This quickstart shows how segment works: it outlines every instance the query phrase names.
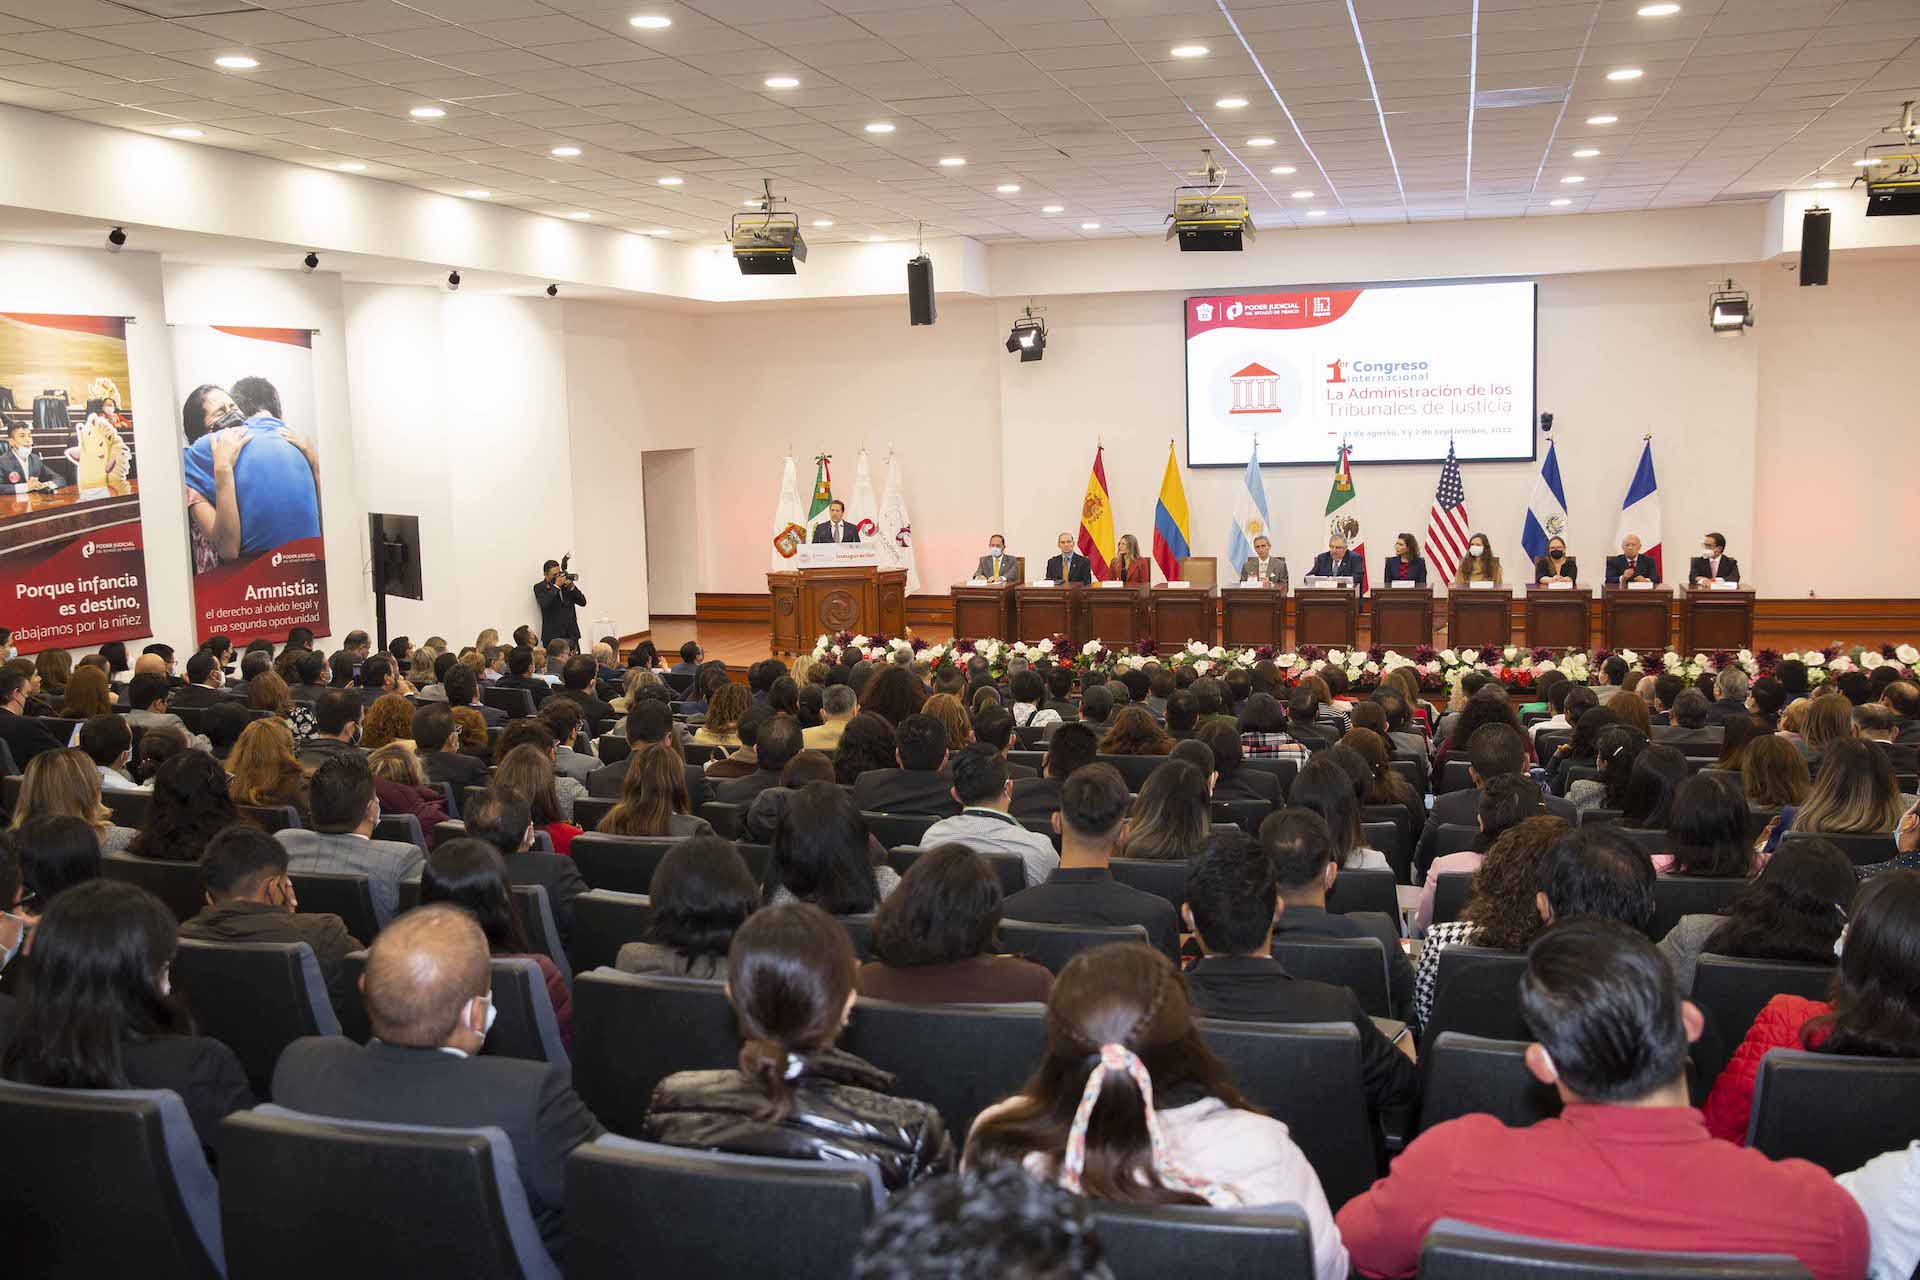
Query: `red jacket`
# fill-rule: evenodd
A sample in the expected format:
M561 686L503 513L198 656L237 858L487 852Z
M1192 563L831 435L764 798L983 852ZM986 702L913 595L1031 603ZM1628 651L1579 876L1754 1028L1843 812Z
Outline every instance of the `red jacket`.
M385 814L412 814L417 818L425 838L431 847L435 825L448 819L442 794L435 787L417 787L383 778L375 778L375 785L381 812Z
M1741 1145L1745 1145L1759 1064L1769 1050L1777 1048L1810 1048L1815 1046L1801 1040L1804 1023L1829 1011L1828 1003L1787 994L1777 994L1763 1007L1732 1058L1714 1083L1702 1110L1711 1135Z
M1149 584L1152 561L1149 557L1143 555L1134 559L1125 572L1124 581L1131 585L1145 585ZM1117 559L1109 567L1109 579L1117 581L1122 580Z

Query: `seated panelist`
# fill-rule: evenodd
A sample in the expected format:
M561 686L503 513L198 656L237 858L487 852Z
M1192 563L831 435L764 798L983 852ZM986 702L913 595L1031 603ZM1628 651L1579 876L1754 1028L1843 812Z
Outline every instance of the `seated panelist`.
M1288 569L1285 557L1272 557L1270 539L1263 535L1255 538L1253 543L1254 555L1245 560L1240 569L1240 577L1242 581L1285 586L1288 582Z
M1310 571L1310 576L1321 578L1346 577L1358 582L1364 574L1364 567L1359 555L1347 550L1347 536L1337 532L1330 535L1327 551L1317 555Z
M1577 582L1577 560L1566 553L1566 546L1563 538L1556 536L1549 539L1547 552L1534 561L1533 571L1536 583L1545 584L1556 581Z
M1464 587L1476 582L1488 582L1498 585L1503 584L1503 572L1498 558L1492 554L1490 543L1483 533L1470 534L1467 554L1462 558L1451 586Z
M1695 585L1706 586L1715 581L1740 582L1740 569L1737 559L1724 554L1726 544L1723 536L1715 531L1705 534L1703 541L1703 554L1692 559L1689 570L1689 580Z
M987 553L980 557L973 576L976 580L1003 581L1012 578L1017 572L1018 560L1006 553L1004 536L996 533L990 535Z
M1118 553L1109 566L1108 580L1125 582L1130 585L1149 585L1152 561L1140 554L1138 542L1135 535L1125 534L1118 539Z
M1638 535L1629 533L1621 541L1622 554L1608 558L1606 562L1606 584L1625 586L1637 581L1646 581L1658 586L1660 581L1659 570L1652 557L1642 553L1642 542Z
M834 499L828 506L829 517L813 527L810 541L815 544L847 543L851 545L862 541L857 526L845 520L845 503Z
M1384 561L1382 582L1389 584L1400 582L1411 582L1419 587L1427 584L1427 568L1416 537L1411 533L1403 532L1396 537L1393 555Z
M1091 584L1091 566L1087 558L1075 551L1075 540L1071 534L1062 532L1057 539L1058 554L1048 560L1045 577L1049 582Z

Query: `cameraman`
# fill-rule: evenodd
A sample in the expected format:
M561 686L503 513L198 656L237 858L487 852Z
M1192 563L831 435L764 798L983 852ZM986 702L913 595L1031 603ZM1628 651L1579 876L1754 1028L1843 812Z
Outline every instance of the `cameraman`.
M547 639L564 638L578 642L582 634L576 612L576 606L584 606L587 602L576 581L563 567L562 562L549 559L543 564L543 579L533 586L533 592L541 612L540 634Z

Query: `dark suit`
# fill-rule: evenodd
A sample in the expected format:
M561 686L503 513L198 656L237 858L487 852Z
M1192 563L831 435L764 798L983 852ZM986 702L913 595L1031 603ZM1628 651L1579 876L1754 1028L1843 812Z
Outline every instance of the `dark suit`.
M1040 777L1015 782L1009 813L1017 820L1024 823L1029 821L1046 822L1060 809L1061 781Z
M0 452L0 487L17 492L26 482L35 480L48 482L58 487L69 483L65 475L50 468L45 464L39 451L34 449L24 460L9 446Z
M470 704L472 709L480 712L485 725L490 728L503 726L512 718L503 710L480 703Z
M1400 557L1392 556L1384 560L1382 582L1411 581L1423 587L1427 582L1427 574L1426 563L1423 557L1415 557L1410 565Z
M567 698L577 703L581 708L585 719L589 722L587 726L590 735L594 732L594 721L621 719L619 713L615 712L609 703L602 700L589 691L563 688L556 691L553 696Z
M1067 563L1063 566L1063 557L1058 555L1048 559L1045 578L1056 583L1067 582L1090 584L1092 580L1090 562L1086 557L1075 552L1065 557Z
M1708 724L1724 726L1733 717L1751 714L1748 710L1744 698L1738 699L1718 699L1711 703L1708 710Z
M810 541L814 544L856 544L862 540L857 526L851 521L841 521L839 527L839 536L835 536L834 526L832 520L824 520L813 527Z
M363 1046L341 1037L307 1037L286 1047L275 1070L272 1093L275 1104L312 1115L371 1122L469 1128L494 1125L504 1131L511 1144L532 1214L545 1244L558 1261L564 1253L564 1161L574 1148L606 1132L572 1090L568 1066L499 1057L460 1058L433 1048L409 1048L375 1041Z
M1344 1022L1354 1026L1360 1035L1363 1089L1371 1109L1415 1103L1420 1093L1419 1077L1412 1061L1392 1045L1364 1011L1353 991L1325 983L1291 977L1277 960L1267 957L1206 956L1186 975L1187 996L1195 1011L1209 1018L1270 1023L1311 1023Z
M317 703L321 696L330 690L330 686L326 684L308 684L302 683L289 686L289 696L292 701L308 704Z
M867 771L855 779L853 799L859 809L869 812L927 814L950 816L959 814L961 807L949 792L953 782L947 770L924 771L896 768Z
M713 800L720 802L745 806L750 804L763 791L780 785L781 770L756 769L746 775L725 781L713 790Z
M466 786L487 786L489 779L486 763L476 757L440 749L428 750L418 751L418 759L425 775L432 784L450 783L458 796Z
M1324 578L1346 576L1358 581L1364 576L1364 565L1359 555L1349 549L1338 562L1334 561L1330 552L1322 552L1317 555L1309 572L1309 576Z
M1693 755L1718 754L1724 740L1724 728L1710 726L1690 729L1675 725L1664 725L1654 729L1652 740L1656 745L1671 746Z
M1569 580L1577 582L1578 570L1576 557L1565 557L1557 570L1550 559L1544 555L1535 559L1533 565L1533 579L1536 583L1545 578L1551 578L1558 574Z
M1287 905L1275 930L1275 940L1307 940L1319 938L1375 938L1382 943L1388 968L1390 1002L1394 1019L1411 1023L1415 1021L1414 989L1415 977L1412 966L1401 943L1396 922L1380 912L1330 913L1323 907Z
M0 741L4 741L16 766L24 770L29 760L42 751L57 749L65 745L39 724L27 718L0 708Z
M1118 883L1107 868L1061 868L1056 869L1045 881L1006 898L1003 914L1009 920L1097 927L1116 927L1137 924L1147 927L1148 940L1172 958L1177 955L1180 926L1173 905L1163 897Z
M1217 785L1212 797L1214 801L1262 801L1278 807L1284 803L1278 776L1260 769L1247 768L1243 763L1229 779L1223 780Z
M514 885L538 885L544 888L563 944L571 940L574 919L573 900L589 889L570 856L545 852L535 849L506 855L504 861L509 882Z
M1481 794L1477 788L1466 788L1436 795L1416 852L1415 864L1423 873L1435 858L1440 826L1444 824L1477 828ZM1578 813L1570 802L1557 795L1546 795L1544 799L1548 815L1561 818L1571 824L1578 825Z
M1913 774L1920 771L1920 750L1911 744L1896 742L1884 742L1873 740L1873 745L1885 755L1889 762L1891 769L1897 774Z
M205 708L216 704L226 699L224 691L207 685L195 684L188 684L174 691L169 700L169 708Z
M1651 556L1643 554L1635 558L1633 567L1636 574L1657 586L1660 581L1658 570ZM1627 567L1627 559L1625 555L1616 555L1607 557L1605 581L1607 585L1619 585L1623 573Z
M586 606L586 598L577 585L570 582L564 587L544 579L533 586L533 593L541 613L540 635L545 639L562 638L578 641L582 635L577 618L576 606Z
M519 689L528 693L537 709L540 704L555 692L555 686L535 676L508 676L496 681L493 687L497 689Z
M1717 573L1710 565L1708 556L1697 556L1692 558L1688 572L1688 583L1702 578L1711 578L1716 580L1736 582L1740 581L1740 569L1737 559L1722 554L1719 558Z

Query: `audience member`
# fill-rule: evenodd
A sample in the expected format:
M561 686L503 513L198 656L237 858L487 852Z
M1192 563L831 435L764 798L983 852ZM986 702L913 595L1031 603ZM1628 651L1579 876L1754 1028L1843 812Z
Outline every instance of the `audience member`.
M1034 1179L1018 1168L1003 1167L924 1180L895 1198L867 1230L854 1265L854 1280L1001 1280L1005 1277L1027 1277L1033 1280L1105 1280L1109 1275L1102 1246L1078 1197Z
M773 835L764 888L770 905L798 901L816 905L834 916L870 914L898 885L899 875L886 865L877 865L865 820L851 799L836 785L818 781L801 787L791 796Z
M848 726L859 710L857 696L851 688L841 685L825 688L821 695L822 720L818 725L803 729L803 744L805 748L831 753L837 749Z
M1361 805L1356 791L1354 778L1337 759L1331 758L1339 748L1335 748L1313 759L1299 771L1288 793L1288 804L1316 812L1326 822L1342 867L1350 869L1391 869L1384 854L1365 845Z
M1763 735L1764 728L1758 718L1743 712L1730 716L1721 723L1722 738L1720 754L1711 767L1718 770L1736 772L1741 769L1748 744Z
M1047 743L1039 778L1015 780L1009 813L1021 823L1050 823L1059 809L1061 786L1074 771L1097 759L1097 737L1091 730L1076 724L1063 724L1054 730Z
M1289 760L1300 766L1306 765L1310 754L1308 748L1285 731L1288 723L1287 709L1275 698L1267 693L1251 694L1239 711L1235 728L1239 737L1240 753L1243 758ZM1204 735L1211 727L1212 722L1202 723L1200 732Z
M1487 850L1509 829L1530 818L1546 815L1545 800L1537 784L1525 775L1497 774L1478 789L1479 808L1476 818L1478 832L1472 849L1438 856L1427 870L1421 900L1414 916L1414 928L1423 934L1431 923L1439 875L1473 873L1483 864Z
M852 786L861 775L870 771L895 768L897 763L897 747L893 727L888 721L868 711L860 710L848 721L833 754L837 783Z
M112 714L90 718L80 725L76 745L92 759L103 792L136 792L144 790L125 771L131 756L132 736L123 716Z
M1658 944L1682 987L1690 990L1701 954L1825 965L1833 960L1834 946L1844 928L1858 888L1854 867L1844 854L1828 841L1817 839L1786 845L1769 859L1760 874L1721 913L1682 915ZM1744 1028L1715 1028L1722 1035L1742 1035Z
M166 861L199 862L214 835L239 820L239 812L229 792L227 776L217 762L203 752L186 751L169 758L154 774L151 798L139 833L126 850L136 856Z
M452 708L444 705L426 704L414 710L409 731L414 744L421 770L430 783L451 785L457 798L468 786L485 786L489 776L484 761L462 754L459 749L459 731Z
M563 944L573 937L575 898L589 890L570 857L535 847L535 831L525 799L493 787L467 802L463 811L465 836L486 841L500 853L510 882L515 885L539 885L545 890Z
M934 823L923 835L920 843L928 848L954 841L982 853L1013 853L1022 859L1026 885L1041 884L1059 864L1059 856L1048 837L1021 825L1010 813L1015 785L1009 777L1004 756L992 746L977 743L951 757L952 794L962 807L959 814Z
M1742 754L1739 768L1746 803L1751 809L1774 810L1797 806L1804 802L1812 786L1810 773L1804 758L1786 739L1774 734L1764 734L1749 741Z
M302 823L310 819L309 773L295 754L293 734L285 723L271 717L252 721L241 734L226 764L231 776L229 792L236 805L256 807L290 807L296 810Z
M449 819L444 797L437 787L430 785L415 752L406 744L396 741L371 752L368 757L369 768L374 777L378 801L383 815L411 815L417 820L424 838L431 844L435 827Z
M797 720L787 715L770 715L754 732L754 770L746 775L723 782L714 790L715 799L725 803L748 805L763 791L779 785L782 772L789 761L803 749L802 731Z
M1620 808L1620 826L1645 830L1663 830L1671 820L1676 789L1689 776L1686 758L1675 748L1662 744L1651 744L1637 754L1629 772Z
M373 777L364 759L354 755L332 759L315 771L310 780L313 829L287 828L274 835L288 849L290 870L296 874L355 874L367 876L377 922L384 928L397 915L399 882L420 872L425 860L421 850L410 843L371 839L380 812Z
M1744 797L1730 780L1702 774L1687 778L1674 791L1666 828L1669 852L1653 857L1654 870L1666 875L1747 878L1755 868L1748 828L1749 815ZM1651 749L1642 760L1655 754Z
M1207 776L1189 764L1170 761L1151 772L1129 809L1126 829L1115 850L1115 857L1168 861L1185 861L1195 856L1211 831L1210 801Z
M534 960L541 973L563 1046L571 1049L572 1011L570 985L550 956L532 949L513 899L504 861L495 846L477 838L461 838L447 841L430 853L421 878L420 903L446 902L467 911L480 925L492 957Z
M571 778L557 778L552 769L550 751L550 736L535 724L536 735L510 746L508 737L502 739L503 756L494 776L493 786L517 796L528 805L534 828L547 833L555 852L568 855L572 839L582 833L582 828L572 822L573 801L586 790Z
M873 960L861 966L855 983L861 996L917 1004L1045 1002L1052 986L1052 976L1044 967L1016 957L998 954L997 930L1002 916L1002 893L997 876L978 854L961 844L928 842L928 850L920 855L876 913L873 932Z
M687 787L685 763L678 753L661 742L635 750L627 760L625 784L620 801L602 818L596 830L605 834L624 836L681 837L713 834L713 828L705 819L694 817Z
M655 869L648 891L653 913L646 938L621 945L615 967L623 972L724 980L728 975L728 951L736 931L760 905L761 891L733 843L707 834L676 843Z
M37 754L26 767L9 825L17 834L34 819L53 817L75 818L87 823L104 853L127 852L139 832L114 823L102 799L98 772L90 756L79 748L58 748Z
M1112 765L1094 763L1076 770L1061 787L1061 803L1052 820L1061 840L1061 862L1044 882L1009 897L1004 905L1006 918L1031 922L1107 927L1143 925L1149 941L1171 957L1177 954L1178 922L1172 904L1162 897L1116 882L1108 865L1127 827L1130 798L1124 782Z
M1475 875L1459 918L1434 924L1427 929L1415 976L1415 1021L1424 1027L1432 1014L1441 954L1450 946L1465 945L1515 952L1525 950L1545 926L1546 916L1540 908L1540 872L1547 855L1573 827L1557 816L1526 818L1494 841Z
M0 742L4 742L17 767L25 768L37 754L63 746L42 724L26 715L28 679L17 671L0 669ZM112 713L113 708L107 697L105 676L89 668L83 668L75 672L67 692L67 705L60 708L63 716L74 703L75 688L90 682L97 686L98 696L82 712L81 718Z
M1914 774L1920 771L1920 748L1896 741L1901 725L1898 716L1883 703L1871 703L1853 708L1851 717L1854 736L1872 743L1887 757L1890 766L1896 774Z
M313 730L298 749L299 763L311 770L340 755L352 752L360 739L363 708L358 699L348 690L332 689L322 694L314 706L315 721Z
M1873 745L1854 739L1833 743L1802 805L1784 807L1766 829L1762 841L1769 852L1786 833L1893 833L1908 805L1901 794L1886 758Z
M947 769L948 739L944 725L934 716L917 713L904 716L895 723L897 767L866 770L854 780L853 798L860 810L869 812L930 814L948 816L959 812L960 802L954 799L951 772Z
M1132 755L1165 756L1175 744L1145 708L1130 705L1113 713L1106 731L1097 746L1100 755Z

